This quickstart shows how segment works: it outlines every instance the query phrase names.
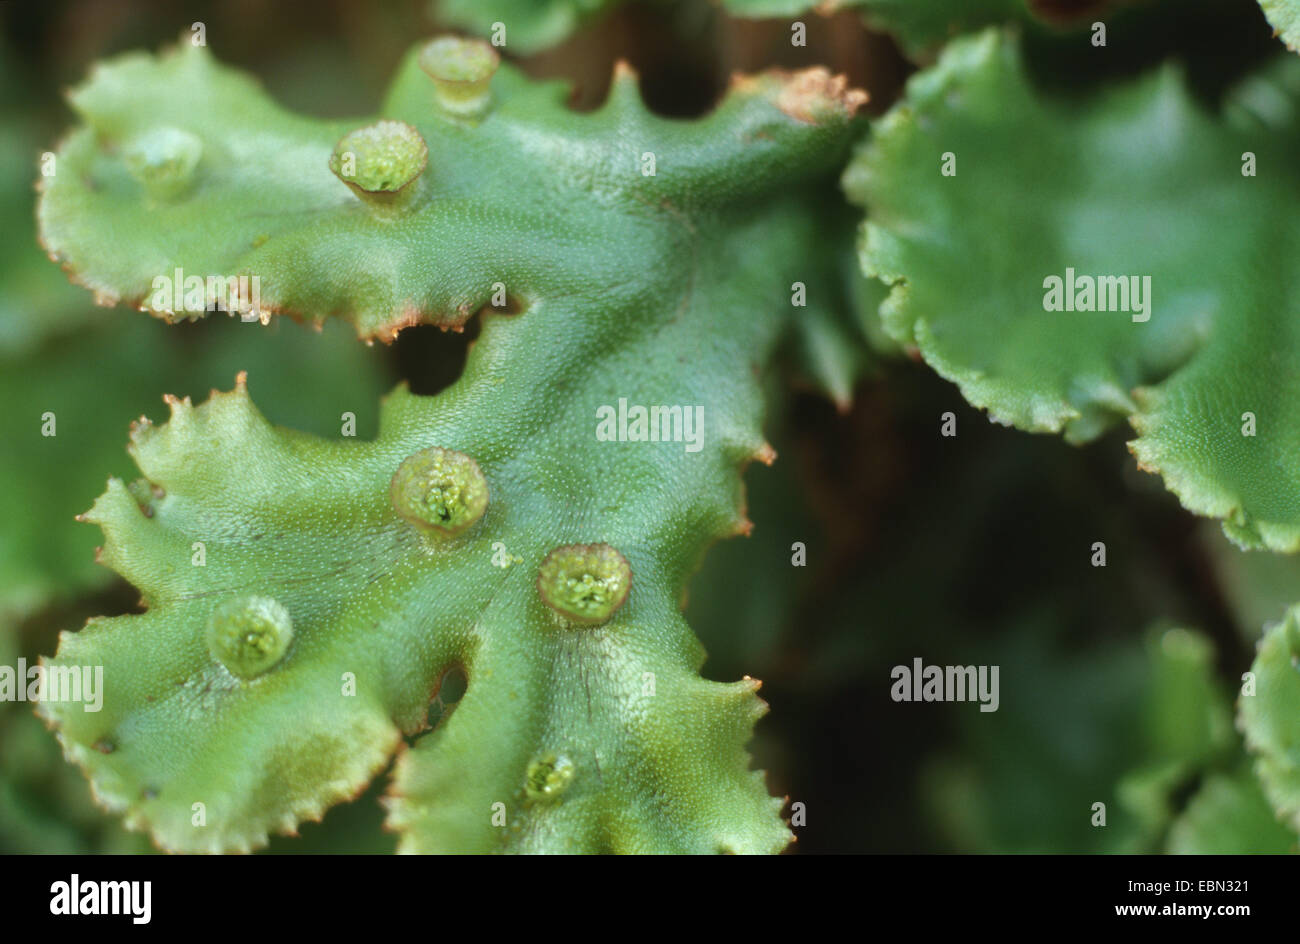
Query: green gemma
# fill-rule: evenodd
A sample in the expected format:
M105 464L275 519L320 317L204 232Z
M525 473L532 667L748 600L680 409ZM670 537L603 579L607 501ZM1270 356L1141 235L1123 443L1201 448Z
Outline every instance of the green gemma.
M632 576L630 566L622 554L608 544L599 543L587 545L569 545L556 548L547 555L540 568L537 583L539 593L545 603L569 621L582 625L593 626L605 623L623 605L630 589Z
M422 529L447 536L457 535L482 517L488 502L488 489L485 477L474 459L462 453L439 447L430 447L414 454L403 461L390 482L390 497L394 508L402 518Z
M425 45L418 59L419 67L433 80L436 102L442 110L453 115L475 117L484 113L490 103L490 84L499 64L499 56L489 43L479 40L469 40L451 36L442 36Z
M346 134L335 146L329 161L330 170L367 204L378 207L409 203L416 189L413 185L428 164L428 146L415 128L401 121L382 120Z
M195 135L179 128L164 126L145 131L131 139L123 149L123 160L129 172L152 198L165 201L175 200L185 195L192 187L203 152L203 142Z
M250 596L228 600L214 611L207 624L207 642L210 654L234 675L247 680L261 675L277 665L284 657L293 639L292 621L286 609L275 600L267 597Z
M564 793L573 779L575 771L574 763L566 757L549 754L535 759L528 767L525 783L525 796L529 802L548 802L556 800Z

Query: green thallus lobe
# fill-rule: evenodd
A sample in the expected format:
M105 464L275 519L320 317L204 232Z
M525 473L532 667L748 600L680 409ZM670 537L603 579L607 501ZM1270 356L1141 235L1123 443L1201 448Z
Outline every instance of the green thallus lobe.
M569 545L556 548L549 553L540 567L537 584L539 593L545 603L568 620L581 625L595 626L606 622L625 601L631 585L631 572L629 564L622 554L607 544L600 543L588 545Z
M848 259L825 249L815 207L852 138L857 97L824 76L761 75L737 82L716 110L696 121L664 121L645 110L629 73L616 75L608 103L590 115L569 112L560 85L532 82L503 62L491 79L492 115L473 127L439 105L421 44L406 56L378 115L344 124L291 115L200 47L115 58L73 94L84 123L64 140L58 176L45 179L39 216L49 251L107 299L145 298L158 269L260 273L265 307L315 320L348 319L362 336L389 338L411 323L463 326L500 278L539 316L488 320L454 387L427 398L401 387L383 402L376 439L345 443L277 428L254 407L243 384L196 407L178 402L167 424L135 430L130 448L143 477L167 490L146 517L137 496L115 479L87 517L105 529L103 560L141 589L147 612L100 620L62 638L57 664L104 664L105 685L120 693L96 716L54 702L42 708L107 805L172 851L247 851L352 797L387 767L404 737L419 737L395 766L387 820L407 851L780 851L791 835L744 748L763 709L751 682L715 683L698 675L704 653L678 610L684 570L742 519L739 470L762 447L762 394L754 366L769 362L792 316L775 299L797 278L838 286ZM726 404L727 441L706 444L704 456L608 447L555 434L588 427L592 404L619 387ZM403 120L427 142L430 167L404 187L418 196L391 216L332 174L328 159L342 138L381 120ZM265 676L241 683L215 662L204 634L218 600L254 593L277 600L302 637ZM184 129L205 143L195 187L183 202L157 203L125 169L120 148L138 134L163 125ZM562 630L609 620L630 591L630 567L617 552L559 553L537 569L557 543L611 537L636 548L638 603L613 632ZM573 775L559 802L527 803L528 770L546 751L570 759ZM473 679L452 713L427 735L430 693L453 664ZM225 551L205 567L186 566L195 534L219 537ZM631 141L674 171L647 179L627 159ZM515 798L514 829L503 832L488 818L493 802ZM654 364L642 345L667 331L674 355ZM249 147L230 151L211 128L239 125ZM191 826L190 796L208 797L208 827ZM495 544L531 564L493 571ZM811 304L799 321L847 318L847 312ZM564 781L562 764L533 777L535 790ZM337 697L342 671L356 672L355 697ZM356 184L369 170L363 159L346 168L337 169ZM203 174L209 155L221 151L221 173ZM227 475L232 454L253 474ZM638 490L649 481L673 481L673 490ZM93 747L108 734L117 746L108 756Z

